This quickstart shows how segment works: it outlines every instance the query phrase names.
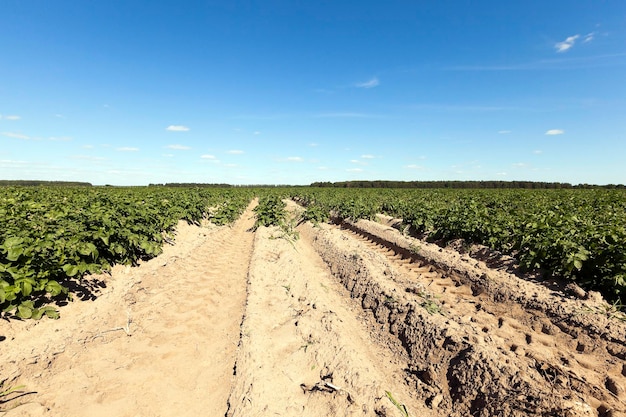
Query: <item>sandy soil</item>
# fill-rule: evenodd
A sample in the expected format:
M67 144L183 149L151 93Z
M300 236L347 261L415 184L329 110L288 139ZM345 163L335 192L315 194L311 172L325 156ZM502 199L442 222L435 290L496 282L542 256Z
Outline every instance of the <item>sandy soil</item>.
M61 308L61 320L0 321L0 378L6 386L25 385L23 391L0 400L0 409L8 416L156 416L187 415L232 416L403 416L406 409L409 416L626 416L626 323L608 315L599 298L575 292L561 292L521 277L449 248L442 248L405 235L392 227L394 220L314 226L305 222L298 227L300 239L292 241L278 228L261 228L252 233L252 205L232 227L179 225L176 245L165 248L164 254L135 268L115 267L110 276L93 277L104 283L94 300L76 301Z

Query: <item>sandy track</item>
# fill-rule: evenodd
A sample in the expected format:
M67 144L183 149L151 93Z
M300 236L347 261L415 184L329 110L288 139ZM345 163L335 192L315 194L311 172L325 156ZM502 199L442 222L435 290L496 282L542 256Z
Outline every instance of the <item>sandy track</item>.
M167 249L164 254L136 268L116 268L103 295L93 302L75 303L62 310L63 318L57 322L45 321L16 332L15 339L2 342L2 374L36 392L18 400L30 402L11 411L6 415L97 416L170 416L225 415L246 295L246 281L254 234L248 231L253 223L250 207L232 227L200 229L184 225L179 226L178 244ZM19 357L30 350L33 355L25 360ZM29 327L29 323L14 322L16 327ZM129 335L119 327L128 327Z
M404 380L404 370L407 366L406 358L396 356L384 346L378 345L366 324L360 320L361 307L354 303L331 275L328 269L311 245L309 239L302 239L292 242L276 237L281 235L280 229L259 229L250 269L248 302L242 329L241 349L237 362L237 374L227 416L401 416L385 394L387 390L414 415L430 415L424 405L414 400Z

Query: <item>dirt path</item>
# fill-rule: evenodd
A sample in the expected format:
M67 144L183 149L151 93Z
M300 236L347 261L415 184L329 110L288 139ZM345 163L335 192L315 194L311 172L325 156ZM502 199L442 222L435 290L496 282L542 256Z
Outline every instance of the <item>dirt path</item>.
M361 309L331 275L328 268L312 247L309 239L290 241L280 237L282 232L276 228L258 230L249 276L249 294L245 319L242 326L242 344L238 359L236 380L227 416L395 416L402 416L386 395L387 390L414 415L431 416L428 409L413 398L408 386L404 382L404 370L407 366L406 357L396 356L387 348L376 343L375 336L361 319Z
M27 322L21 332L16 331L15 339L1 344L3 378L10 377L36 393L19 399L28 403L12 410L6 415L97 416L172 416L225 415L246 297L246 281L254 234L248 231L254 223L250 207L232 227L200 229L184 225L179 226L178 244L165 250L164 254L136 268L116 268L103 295L93 302L73 303L62 311L63 318L57 322L43 321L34 326ZM26 360L20 358L25 352L29 353Z

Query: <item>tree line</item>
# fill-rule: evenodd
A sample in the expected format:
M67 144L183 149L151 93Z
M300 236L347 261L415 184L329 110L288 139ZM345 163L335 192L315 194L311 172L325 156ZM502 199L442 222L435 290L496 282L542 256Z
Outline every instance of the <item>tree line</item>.
M314 182L309 186L314 187L351 188L443 188L466 189L566 189L581 188L585 189L598 188L621 189L626 188L623 184L611 184L605 185L583 184L573 185L569 183L553 182L519 181L398 181L377 180L373 181L352 181L330 182Z

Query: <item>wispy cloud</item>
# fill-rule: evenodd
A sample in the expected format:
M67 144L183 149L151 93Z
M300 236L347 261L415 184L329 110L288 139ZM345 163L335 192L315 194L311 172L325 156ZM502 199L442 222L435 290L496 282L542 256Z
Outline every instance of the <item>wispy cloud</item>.
M541 150L535 150L534 149L533 154L539 155L543 153L543 151Z
M55 141L72 141L73 139L74 138L63 136L61 137L49 137L48 140Z
M361 158L364 159L373 159L376 157L373 155L369 154L368 154L361 155Z
M512 164L512 166L516 167L517 168L523 168L527 167L527 164L522 162L520 162Z
M406 166L407 168L415 170L423 170L424 168L423 166L415 164L410 164Z
M0 160L0 164L25 164L29 163L27 161L17 160L9 160L3 159L5 160Z
M200 158L208 160L217 161L218 159L217 160L216 156L209 154L204 154L200 156Z
M226 152L229 154L237 155L244 154L244 151L242 150L230 150Z
M578 34L571 36L567 37L564 41L560 42L557 42L554 46L557 52L561 53L567 51L573 47L576 41L576 40L580 38L580 34Z
M118 151L123 152L135 152L139 151L139 148L135 147L120 147L115 149Z
M565 131L560 129L550 129L545 132L545 135L560 135L565 133Z
M167 149L178 150L189 150L192 148L190 147L185 145L177 144L173 144L165 146Z
M348 172L363 172L364 170L360 168L350 168L345 170Z
M255 135L259 135L262 133L259 131L254 131L253 134Z
M509 134L513 132L509 130L508 130L501 130L496 133L501 134Z
M587 43L592 41L594 38L596 33L594 32L592 32L584 36L583 41L583 43Z
M190 129L189 127L182 125L171 125L166 128L167 131L184 132L189 131Z
M27 140L32 139L28 136L23 134L11 132L2 132L2 135L8 137L18 139Z
M0 120L17 120L21 119L21 117L17 115L1 115L0 113Z
M302 162L303 160L303 158L298 156L290 156L286 158L287 161L298 162Z
M369 80L364 82L362 82L356 83L355 86L359 88L363 88L367 89L377 87L380 83L378 77L374 77Z

